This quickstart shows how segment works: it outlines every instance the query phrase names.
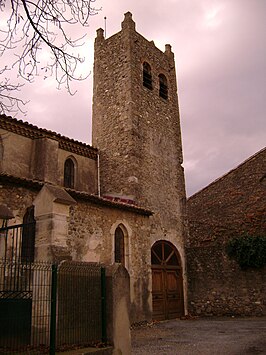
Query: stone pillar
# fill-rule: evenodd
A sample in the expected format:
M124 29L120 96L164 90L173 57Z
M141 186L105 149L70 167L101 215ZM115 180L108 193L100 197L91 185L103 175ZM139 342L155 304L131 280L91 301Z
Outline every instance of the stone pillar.
M107 314L107 340L112 343L114 348L113 355L131 355L131 343L130 322L129 318L130 306L130 278L126 269L120 264L114 264L106 268L106 280Z
M75 204L75 200L62 188L52 185L46 184L38 194L33 203L35 207L36 232L35 239L35 261L44 261L53 262L61 260L69 259L70 257L67 247L68 224L69 210L70 205ZM51 288L51 274L50 265L40 264L35 263L32 273L33 286L32 290L33 294L32 299L32 319L31 344L35 345L36 340L41 340L43 344L49 345L50 308ZM40 318L40 308L42 313Z
M69 207L77 202L62 188L46 184L42 189L36 198L33 203L35 207L36 230L35 247L35 260L48 261L55 261L69 259L70 257L67 247L67 243Z

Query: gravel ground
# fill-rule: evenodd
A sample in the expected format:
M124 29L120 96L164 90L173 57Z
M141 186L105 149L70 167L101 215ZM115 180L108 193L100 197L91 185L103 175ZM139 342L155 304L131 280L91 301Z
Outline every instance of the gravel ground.
M132 339L132 355L217 355L253 355L257 354L262 355L266 354L266 318L200 318L193 320L172 320L134 328L131 333Z

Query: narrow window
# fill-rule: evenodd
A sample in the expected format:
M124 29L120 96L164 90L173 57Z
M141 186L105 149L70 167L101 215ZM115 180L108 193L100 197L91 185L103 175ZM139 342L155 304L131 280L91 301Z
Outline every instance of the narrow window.
M26 212L23 218L22 242L21 245L21 261L24 262L33 262L34 260L35 238L35 227L34 210L34 206L30 206L32 207L27 208Z
M74 162L72 161L73 160L69 158L65 161L64 168L64 186L68 188L74 188Z
M160 74L159 77L159 96L165 99L168 99L168 89L167 80L165 76L166 75Z
M151 69L150 65L146 62L144 62L143 65L143 86L144 86L151 90L152 88L152 80Z
M118 263L125 265L125 261L124 244L124 234L121 228L119 227L118 226L115 232L115 262Z

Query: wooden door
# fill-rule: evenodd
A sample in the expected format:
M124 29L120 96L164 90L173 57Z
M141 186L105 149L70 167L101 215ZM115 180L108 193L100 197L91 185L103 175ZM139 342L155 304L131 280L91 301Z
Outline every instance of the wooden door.
M164 279L163 270L157 269L153 269L152 272L152 289L153 309L153 318L159 320L160 320L164 319L165 307L164 283Z
M153 319L159 320L170 319L182 316L184 314L183 295L183 289L182 272L179 255L176 249L171 243L164 241L160 241L155 243L152 249L152 288L153 310Z
M166 312L165 310L166 319L171 319L179 317L183 315L183 305L182 282L182 277L179 277L179 270L167 270L166 268L165 272L166 284L165 295L166 293L165 299L166 297Z

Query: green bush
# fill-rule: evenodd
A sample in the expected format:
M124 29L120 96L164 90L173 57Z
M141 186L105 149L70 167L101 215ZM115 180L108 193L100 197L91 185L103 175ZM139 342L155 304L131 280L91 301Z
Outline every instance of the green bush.
M262 268L266 263L266 237L258 236L239 236L241 237L236 237L232 239L227 243L226 250L228 256L232 259L236 260L242 269L253 268Z

